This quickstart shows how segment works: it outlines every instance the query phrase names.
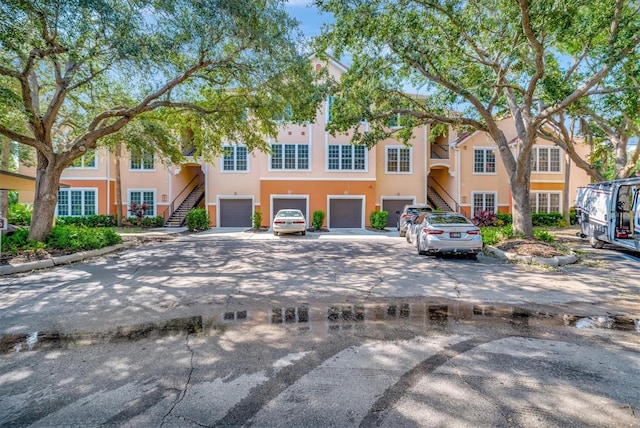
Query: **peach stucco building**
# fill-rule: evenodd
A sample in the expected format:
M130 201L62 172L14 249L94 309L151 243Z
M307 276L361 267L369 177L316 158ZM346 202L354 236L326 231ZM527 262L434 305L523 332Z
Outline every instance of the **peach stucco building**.
M270 141L271 153L248 152L241 142L229 142L222 157L212 164L190 156L184 165L167 165L150 153L124 153L120 160L123 206L117 208L115 195L116 163L115 156L102 148L86 156L64 172L61 182L69 187L60 189L57 215L114 214L118 208L126 213L132 202L146 202L149 207L148 215L160 215L169 220L183 201L188 200L188 205L206 207L214 227L252 227L251 215L258 209L262 214L263 226L270 226L270 220L280 208L298 208L304 211L310 226L313 211L321 210L326 213L325 226L329 228L362 228L368 226L370 212L377 210L389 211L388 227L396 226L396 212L408 203L428 203L436 208L459 211L471 218L478 209L510 213L511 195L507 176L494 144L486 134L481 132L457 135L454 131L429 143L429 126L416 127L408 145L389 139L370 150L349 144L349 133L333 136L324 129L330 118L330 98L321 108L314 122L304 125L283 125L278 135ZM532 202L536 211L561 211L565 184L565 157L563 152L551 143L541 140L534 150L534 172L531 179ZM574 166L571 170L568 192L573 206L577 186L587 184L589 179L585 172ZM519 147L512 119L504 119L501 125L515 152ZM336 76L346 70L338 61L322 63L314 60L314 67L326 67ZM360 127L366 132L367 123Z

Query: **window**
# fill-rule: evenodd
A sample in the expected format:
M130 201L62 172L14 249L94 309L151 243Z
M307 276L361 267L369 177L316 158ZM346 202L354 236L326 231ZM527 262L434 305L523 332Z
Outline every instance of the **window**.
M97 191L94 189L73 189L67 188L58 190L58 203L56 209L56 216L85 216L97 214Z
M398 147L388 146L386 152L386 173L411 173L411 164L412 152L411 148L405 147Z
M496 173L496 162L494 149L474 149L474 173Z
M271 170L309 170L309 148L308 144L272 144L272 150L270 164Z
M130 156L130 170L154 170L154 153L150 152L141 149L131 151Z
M560 212L560 198L561 194L558 192L530 192L530 199L531 209L533 213L541 213Z
M560 153L560 148L554 147L534 147L532 153L532 172L552 172L557 173L561 172Z
M247 148L243 146L224 146L223 151L222 170L227 172L238 171L248 171L248 155Z
M496 206L497 194L495 193L473 193L473 205L472 216L474 216L476 212L483 211L489 211L495 213L497 212L497 204Z
M156 209L155 202L155 190L129 190L129 208L131 208L131 204L134 203L140 206L142 203L146 203L147 207L145 214L145 217L150 217L155 216Z
M95 150L88 150L83 156L74 160L72 164L69 168L86 169L95 169L97 164L96 161L96 154Z
M328 170L353 170L364 171L366 168L366 152L364 146L342 145L328 145Z

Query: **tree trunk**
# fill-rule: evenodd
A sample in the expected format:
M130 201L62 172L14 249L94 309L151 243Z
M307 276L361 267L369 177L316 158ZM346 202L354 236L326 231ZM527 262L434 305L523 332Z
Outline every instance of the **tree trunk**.
M562 214L565 221L568 226L570 223L569 191L570 187L570 170L571 164L569 155L565 153L565 175L564 180L565 180L563 192L563 210Z
M8 138L0 137L0 139L2 146L0 150L1 151L0 164L0 170L8 171L10 166L10 161L11 143ZM0 190L0 217L8 218L8 212L9 204L8 195L8 190Z
M46 241L52 230L55 214L55 210L58 199L58 191L62 169L58 168L47 160L45 156L38 152L37 159L36 189L31 222L29 232L29 238L42 242Z
M115 149L115 162L116 176L115 187L116 209L116 222L118 227L122 227L123 222L122 207L122 201L121 178L120 158L121 154L121 145L122 144L118 143Z
M531 211L529 179L528 178L522 182L517 182L516 180L512 180L510 184L512 193L512 204L513 208L512 212L513 220L513 231L515 236L522 236L527 239L533 239L533 231Z

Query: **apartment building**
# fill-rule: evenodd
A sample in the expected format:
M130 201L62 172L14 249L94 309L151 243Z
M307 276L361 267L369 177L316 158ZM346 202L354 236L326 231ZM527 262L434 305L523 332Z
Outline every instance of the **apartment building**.
M263 226L267 226L280 208L299 208L305 213L310 225L312 213L316 210L325 211L327 228L365 228L371 211L384 210L389 211L388 228L396 225L396 212L408 203L428 203L436 208L459 211L470 217L477 211L511 212L511 198L508 177L497 154L497 147L484 132L457 135L454 131L429 143L429 126L417 127L407 145L392 139L384 140L371 150L351 145L349 133L333 136L324 129L330 118L331 99L327 99L313 123L302 125L283 124L281 131L270 141L271 153L249 152L240 141L229 141L221 157L211 164L189 156L183 165L165 165L155 154L146 152L123 153L118 169L114 155L103 149L88 153L63 173L62 183L70 187L60 188L57 215L113 214L119 209L126 213L133 202L147 204L149 216L162 215L170 225L181 225L187 210L197 205L208 209L213 227L252 227L251 215L258 209L262 214ZM541 140L534 150L534 172L531 179L532 203L535 211L562 211L566 167L564 153L550 142ZM577 167L572 166L568 188L570 204L574 204L576 187L590 182L588 176ZM505 118L500 124L516 152L519 148L513 121ZM314 67L326 67L334 77L345 71L345 67L335 60L324 63L313 60ZM117 169L121 176L123 206L116 206L115 187ZM367 123L362 123L359 130L366 131Z

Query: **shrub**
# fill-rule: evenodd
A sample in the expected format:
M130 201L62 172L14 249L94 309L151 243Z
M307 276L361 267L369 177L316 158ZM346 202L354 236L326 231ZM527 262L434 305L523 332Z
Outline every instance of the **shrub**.
M208 230L210 222L209 216L207 210L203 208L196 208L189 211L186 218L186 222L188 230L193 231L199 231Z
M533 230L533 234L536 239L549 243L551 243L555 241L555 237L545 230L538 230Z
M494 226L496 222L497 218L495 213L486 210L482 210L475 213L472 222L477 226L481 227Z
M146 212L148 208L147 203L143 202L139 204L135 202L131 202L129 210L132 214L137 220L137 225L141 225L146 214Z
M502 223L502 225L505 225L512 224L513 221L512 216L511 214L499 213L497 213L496 216L496 223L499 221L503 222Z
M384 230L386 227L388 215L388 211L372 211L369 217L370 225L373 229Z
M532 220L533 226L541 227L558 226L562 226L566 225L563 217L561 213L555 212L550 213L532 213Z
M323 228L324 220L326 215L324 211L321 210L317 210L313 212L312 219L312 225L315 230L319 230Z
M27 226L30 224L32 212L32 207L22 204L14 204L9 206L8 220L10 224L22 226Z
M19 229L8 235L4 235L2 238L2 245L1 250L2 252L11 254L19 251L40 249L45 247L44 243L33 240L29 240L28 237L29 232L28 229Z
M122 238L110 228L90 228L82 226L62 226L58 225L53 228L51 233L47 240L47 247L75 251L89 250L102 248L108 246L117 244L122 242Z
M156 216L154 217L145 217L142 221L141 226L144 227L163 227L164 225L164 217L160 216Z
M254 229L258 230L261 229L262 223L262 216L261 211L257 210L256 209L251 217L252 224Z
M506 225L502 227L482 227L481 232L484 245L493 245L507 239L514 237L512 225Z
M570 220L570 224L574 226L577 222L576 206L571 206L569 212Z
M90 215L88 216L83 216L79 217L71 216L64 216L56 218L56 225L71 225L91 227L116 227L116 219L114 215Z

